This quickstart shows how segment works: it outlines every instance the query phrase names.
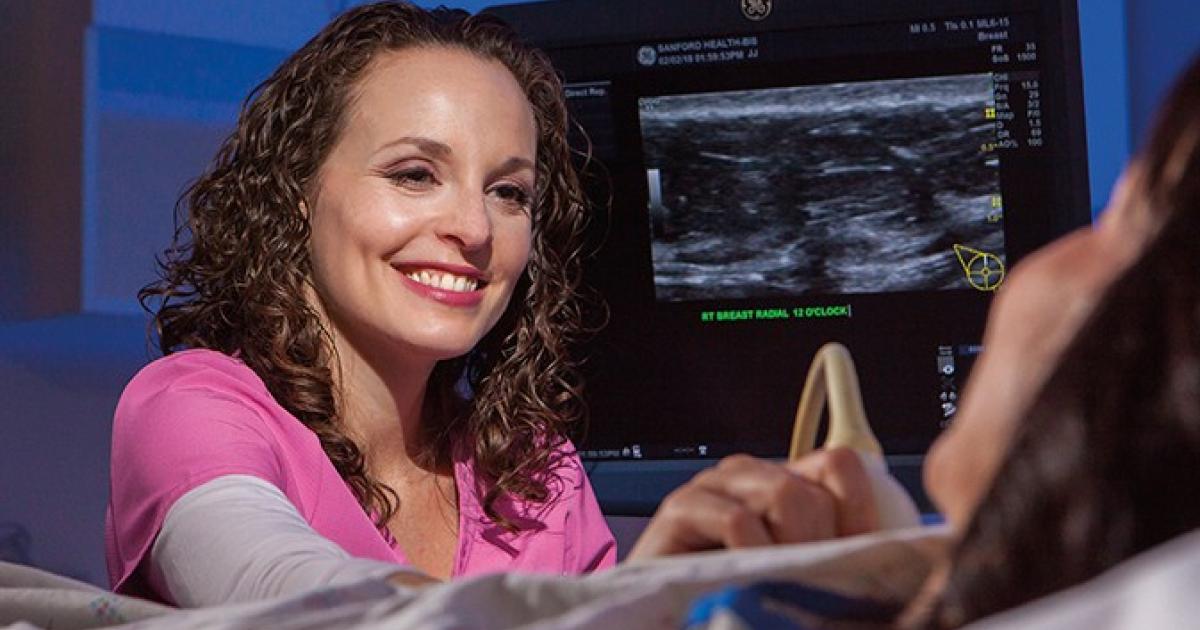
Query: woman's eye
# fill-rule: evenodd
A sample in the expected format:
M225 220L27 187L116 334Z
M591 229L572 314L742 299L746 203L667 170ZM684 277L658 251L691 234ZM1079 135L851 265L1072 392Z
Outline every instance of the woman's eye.
M388 178L398 185L410 188L424 189L432 186L438 182L433 173L429 170L425 168L410 168L400 170L389 174Z
M525 189L518 185L507 184L494 187L492 193L507 204L524 209L528 209L530 202L530 195Z

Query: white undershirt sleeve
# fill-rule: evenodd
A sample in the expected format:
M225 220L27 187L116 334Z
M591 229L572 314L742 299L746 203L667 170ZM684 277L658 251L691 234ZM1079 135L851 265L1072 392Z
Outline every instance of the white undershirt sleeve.
M411 567L352 557L341 547L314 531L280 489L265 481L248 475L220 476L189 491L171 506L151 550L147 576L154 590L181 607L208 606L257 600L300 593L314 588L384 577L399 572L416 572Z

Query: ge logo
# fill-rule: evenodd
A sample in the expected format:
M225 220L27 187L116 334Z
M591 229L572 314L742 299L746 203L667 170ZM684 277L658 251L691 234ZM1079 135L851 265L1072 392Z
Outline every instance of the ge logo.
M772 0L740 0L742 13L748 19L755 21L759 21L765 19L770 13L772 9Z
M657 59L657 54L654 48L650 46L641 46L637 53L637 58L639 63L644 66L650 66L654 65Z

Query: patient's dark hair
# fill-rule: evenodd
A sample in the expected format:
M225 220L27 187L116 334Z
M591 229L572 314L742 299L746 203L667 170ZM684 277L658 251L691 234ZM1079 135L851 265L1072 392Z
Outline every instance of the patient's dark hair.
M1128 558L1200 526L1200 330L1200 58L1178 82L1159 115L1153 133L1138 160L1140 170L1134 194L1152 215L1159 230L1136 261L1109 289L1068 348L1029 411L990 490L981 503L954 556L949 582L929 621L936 627L955 627L1089 580Z

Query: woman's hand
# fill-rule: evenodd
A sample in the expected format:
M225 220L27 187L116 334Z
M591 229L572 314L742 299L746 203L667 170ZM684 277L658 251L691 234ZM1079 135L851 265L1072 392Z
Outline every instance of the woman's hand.
M858 455L850 449L839 448L815 452L794 463L782 464L743 455L729 456L668 495L628 556L628 560L719 548L739 548L820 540L869 532L878 528L878 516L867 473Z

